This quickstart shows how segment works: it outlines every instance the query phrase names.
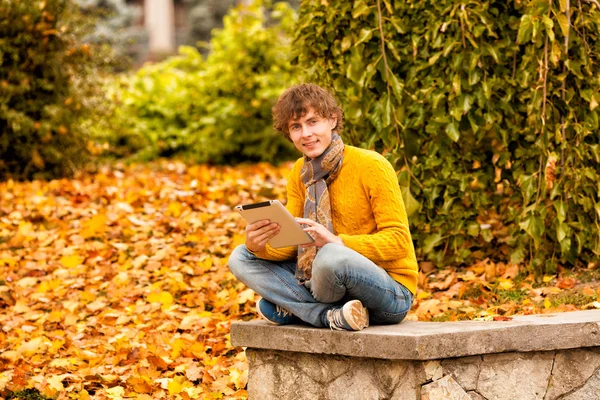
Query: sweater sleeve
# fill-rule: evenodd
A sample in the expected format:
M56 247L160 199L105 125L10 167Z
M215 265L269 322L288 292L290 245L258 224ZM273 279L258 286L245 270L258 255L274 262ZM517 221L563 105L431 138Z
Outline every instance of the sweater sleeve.
M304 161L300 158L294 165L290 173L286 187L287 197L286 209L295 217L302 217L304 206L304 186L301 181L300 176L301 169ZM297 256L298 246L293 246L274 249L268 242L265 249L259 252L253 252L257 257L268 260L277 261L291 260Z
M375 262L396 260L406 257L411 245L411 237L408 225L408 219L395 172L390 163L380 156L374 159L370 159L369 165L364 168L363 173L365 190L368 196L375 221L376 229L373 233L355 235L339 234L345 245Z

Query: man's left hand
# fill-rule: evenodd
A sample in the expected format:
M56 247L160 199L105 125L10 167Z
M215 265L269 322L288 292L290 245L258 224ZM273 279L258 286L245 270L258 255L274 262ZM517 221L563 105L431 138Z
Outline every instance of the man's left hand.
M343 245L344 244L341 238L335 235L331 232L324 226L312 220L304 218L296 218L297 222L303 225L307 225L302 229L313 237L314 241L313 243L302 245L303 248L308 247L314 246L321 247L328 243L335 243Z

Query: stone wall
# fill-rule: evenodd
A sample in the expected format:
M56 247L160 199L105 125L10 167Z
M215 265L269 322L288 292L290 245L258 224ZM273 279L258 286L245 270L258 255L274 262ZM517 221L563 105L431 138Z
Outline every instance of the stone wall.
M265 400L276 399L313 400L366 400L370 399L425 400L455 399L460 400L589 400L600 399L600 347L582 349L529 352L513 352L427 361L385 360L380 359L253 349L246 349L250 365L248 389L250 399Z
M508 321L466 321L441 323L405 321L397 325L370 327L358 332L337 331L301 325L275 326L264 321L237 322L231 325L231 338L233 345L246 347L249 361L249 400L287 399L344 400L396 399L401 400L556 400L600 400L600 309L565 313L517 316Z

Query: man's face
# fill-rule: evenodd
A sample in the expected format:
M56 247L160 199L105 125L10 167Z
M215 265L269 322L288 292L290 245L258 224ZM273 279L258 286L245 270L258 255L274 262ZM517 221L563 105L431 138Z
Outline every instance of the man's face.
M291 120L288 124L290 137L296 148L310 159L316 158L322 154L332 141L332 131L337 125L337 118L332 118L328 119L322 117L314 112L314 108L310 107L305 115L297 119Z

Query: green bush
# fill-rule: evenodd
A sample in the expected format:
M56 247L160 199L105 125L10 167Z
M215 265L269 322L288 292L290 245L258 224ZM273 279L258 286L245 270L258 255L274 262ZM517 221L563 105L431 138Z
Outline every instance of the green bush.
M311 78L334 89L342 100L347 120L346 140L383 152L396 166L411 209L420 210L412 215L412 229L421 258L435 261L438 265L466 263L487 257L518 263L527 260L533 273L553 273L558 264L572 265L597 259L600 252L600 141L598 133L600 16L596 1L544 0L509 1L481 0L458 2L452 0L420 1L364 0L331 3L309 0L302 3L294 48L298 50L295 61L308 70Z
M94 90L93 77L97 75L95 48L80 42L89 25L78 13L77 7L67 0L26 1L18 0L0 1L0 118L0 179L12 178L21 179L62 176L72 173L76 167L86 161L87 141L77 121L90 109L89 96Z
M295 71L289 62L289 42L286 36L294 23L295 13L286 3L277 3L268 13L261 1L249 6L240 6L232 10L224 19L224 29L214 31L211 43L211 52L205 60L194 47L181 47L179 55L141 69L135 75L123 77L109 91L109 99L116 104L113 117L103 126L95 126L96 137L107 143L120 154L130 151L145 159L178 156L197 162L232 163L247 161L279 161L294 157L293 146L272 128L271 108L278 96L286 87L295 82Z

